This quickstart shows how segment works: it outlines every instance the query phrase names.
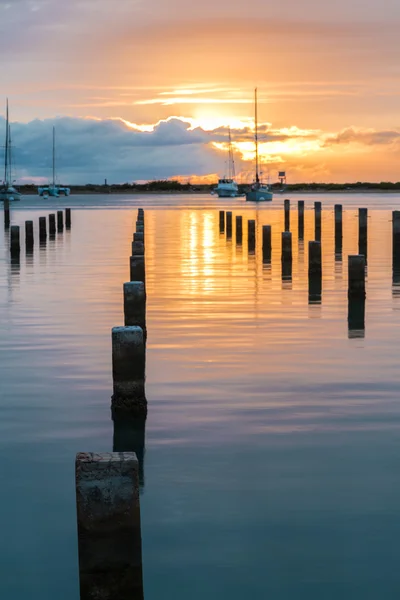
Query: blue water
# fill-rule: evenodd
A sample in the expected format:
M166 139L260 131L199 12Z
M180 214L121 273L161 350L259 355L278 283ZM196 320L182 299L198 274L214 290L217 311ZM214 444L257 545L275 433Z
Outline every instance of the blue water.
M72 227L26 257L23 244L20 264L10 264L7 235L0 229L0 421L2 543L0 553L0 597L12 600L79 600L75 503L74 460L77 451L111 451L114 433L110 414L111 378L111 327L123 323L122 285L129 277L129 254L137 206L145 206L148 330L146 391L148 403L141 498L145 600L221 599L326 600L398 599L400 592L398 537L400 532L400 449L399 370L400 297L392 282L391 247L391 211L400 207L400 194L292 196L293 281L281 281L280 234L283 229L283 197L263 207L246 206L242 199L223 201L202 195L77 196L55 201L28 197L12 209L12 223L22 225L61 207L72 206ZM365 332L352 336L347 327L347 255L357 253L357 207L369 207L369 235ZM308 304L307 247L313 236L313 201L322 200L323 291L321 304ZM243 245L218 232L218 209L223 206L244 217ZM344 203L343 261L334 260L333 203ZM271 266L262 265L260 235L262 224L272 224L273 252ZM256 253L247 255L246 218L256 218L258 235ZM297 240L297 198L306 200L305 244Z

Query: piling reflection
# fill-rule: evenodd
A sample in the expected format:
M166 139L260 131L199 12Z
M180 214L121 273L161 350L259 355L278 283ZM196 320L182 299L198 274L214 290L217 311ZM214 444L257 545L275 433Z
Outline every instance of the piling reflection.
M145 440L145 434L146 418L129 418L126 416L122 418L114 414L113 419L114 428L113 433L113 452L134 452L138 458L139 468L139 484L141 488L144 488L145 481L144 472Z
M361 299L348 299L348 334L349 338L361 338L365 337L365 300Z

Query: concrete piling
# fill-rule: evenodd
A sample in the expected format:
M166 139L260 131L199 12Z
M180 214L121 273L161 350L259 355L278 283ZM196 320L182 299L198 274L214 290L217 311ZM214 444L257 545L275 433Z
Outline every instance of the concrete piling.
M282 233L282 251L281 255L282 271L282 279L291 279L292 275L292 236L291 232L286 231Z
M20 254L20 230L19 226L13 225L10 230L10 250L11 254L15 256Z
M225 229L225 212L223 211L219 211L219 229L220 233L224 233Z
M145 333L146 327L146 296L144 283L139 281L131 281L123 284L124 304L124 320L125 326L140 326Z
M77 453L75 467L80 589L80 600L143 600L142 553L139 490L139 467L137 457L134 453Z
M285 198L284 203L284 228L285 232L291 231L290 230L290 200Z
M32 251L32 250L34 246L34 238L33 225L33 221L25 221L25 244L27 252Z
M45 244L47 239L47 230L46 217L39 217L39 237L40 243Z
M315 219L315 240L317 241L321 241L321 229L322 207L322 203L318 201L314 203Z
M112 413L121 415L125 414L133 416L144 417L147 415L147 402L145 396L144 379L145 381L145 353L144 334L142 328L137 326L126 326L112 328L112 348L113 382Z
M342 256L342 249L343 227L343 221L342 223L343 212L342 205L336 204L334 206L334 215L335 237L335 256Z
M57 230L58 232L62 232L64 228L63 211L61 210L59 211L57 211Z
M365 257L362 255L353 255L348 257L348 325L349 331L360 330L365 330L365 299L366 295L365 290Z
M4 227L7 231L10 227L10 204L8 199L5 199L4 202Z
M298 239L303 241L304 237L304 201L299 199L298 204Z
M113 417L113 452L133 452L137 455L139 470L139 484L140 488L143 488L145 483L144 470L145 442L145 432L146 418L132 418L132 419Z
M232 212L228 211L226 214L226 233L227 239L231 239L232 237Z
M54 237L56 233L56 215L54 214L49 214L49 233L50 237Z
M255 224L256 224L255 220L249 220L248 223L248 250L249 252L253 252L255 251L256 239L256 229Z
M237 246L242 244L243 230L242 232L243 225L243 221L242 216L236 216L236 242Z
M365 258L365 263L367 263L367 240L368 236L367 231L368 212L367 208L359 208L358 215L359 213L359 222L358 245L358 249L359 255L363 255Z
M71 208L66 208L65 211L65 221L66 229L70 229L71 227Z
M309 299L309 303L321 303L322 287L322 256L321 241L310 241L308 247L308 261Z
M137 281L145 283L145 259L143 255L132 255L130 258L130 281Z
M270 225L266 225L262 227L262 246L263 262L267 263L271 263L272 247L272 233Z

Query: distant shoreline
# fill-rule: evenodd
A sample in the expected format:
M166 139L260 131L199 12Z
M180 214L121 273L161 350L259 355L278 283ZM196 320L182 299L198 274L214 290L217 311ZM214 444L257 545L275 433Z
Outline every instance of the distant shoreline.
M101 190L75 190L71 187L71 196L80 195L151 195L163 195L167 196L184 194L189 195L209 195L217 198L217 195L212 195L210 191L206 190L146 190L123 190L113 189L109 191ZM286 190L282 193L279 191L272 190L276 197L294 194L304 194L315 195L323 193L326 194L371 194L375 193L390 194L400 194L400 189L382 189L378 188L356 189L343 189L331 190L327 189L299 190ZM25 196L39 196L36 191L28 190L24 190L23 187L19 187L20 193ZM60 198L68 198L68 196L60 196Z

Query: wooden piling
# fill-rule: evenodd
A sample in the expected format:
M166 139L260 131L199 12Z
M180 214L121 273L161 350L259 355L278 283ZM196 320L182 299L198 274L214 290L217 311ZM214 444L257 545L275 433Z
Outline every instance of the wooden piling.
M20 230L19 226L13 225L10 229L10 251L12 255L19 255L20 253Z
M145 443L145 432L146 418L122 418L114 415L113 420L113 452L134 452L138 460L139 476L139 484L140 488L144 487L145 482L144 471Z
M284 226L285 232L291 231L290 230L290 200L285 198L284 203Z
M243 225L243 221L242 216L236 216L236 244L241 246L242 242L243 233L242 229Z
M321 301L322 289L322 256L321 241L310 241L308 245L308 285L309 303L318 303Z
M225 229L225 212L223 211L219 211L219 229L220 233L224 233Z
M25 243L26 249L27 251L31 251L33 249L34 245L34 238L33 221L25 221Z
M226 233L227 239L231 239L232 237L232 212L228 211L226 214Z
M365 290L365 257L362 255L354 255L348 257L348 325L349 331L360 330L365 330L365 299L366 295Z
M248 250L249 252L253 252L255 251L256 239L256 233L255 220L248 220Z
M282 279L291 279L292 275L292 236L291 232L286 231L282 233L282 250L281 254L282 274Z
M140 256L144 256L145 249L144 246L143 242L139 241L133 241L132 244L132 256L138 255Z
M54 214L49 214L49 233L50 237L54 237L56 233L56 215Z
M145 259L143 255L132 255L130 258L130 281L140 281L145 283Z
M65 211L65 221L66 229L70 229L71 227L71 208L66 208Z
M133 240L134 242L138 241L143 243L144 245L144 233L142 232L135 232L133 236Z
M298 203L298 239L303 241L304 237L304 208L305 204L303 200L299 200Z
M135 453L77 453L75 466L80 592L80 600L143 600L142 552L139 491L139 465Z
M145 396L145 389L144 385L145 377L145 354L144 333L141 327L135 326L127 326L125 327L114 327L112 330L112 353L113 375L113 385L112 408L113 413L124 414L136 416L147 416L147 402Z
M47 221L46 217L39 217L39 237L40 243L46 243L47 237L47 225L46 221Z
M145 333L146 327L146 296L144 283L140 281L131 281L123 284L124 304L124 322L125 326L140 326Z
M400 211L393 211L392 214L392 258L393 270L400 271Z
M315 218L315 241L321 241L321 227L322 207L322 203L318 201L317 200L314 204Z
M342 205L338 204L334 204L334 223L335 231L334 229L335 237L335 255L338 256L342 254L343 225L342 221L343 213Z
M62 232L64 228L63 211L61 210L59 211L57 211L57 230L58 232Z
M271 263L272 247L272 231L270 225L266 225L262 227L262 244L263 262L267 263Z
M359 208L358 215L359 213L359 222L358 245L358 249L359 255L363 255L365 258L365 263L367 263L367 243L368 236L367 231L368 231L367 227L368 223L368 212L367 208Z
M4 226L7 231L10 227L10 204L8 199L6 199L3 201L4 207Z

